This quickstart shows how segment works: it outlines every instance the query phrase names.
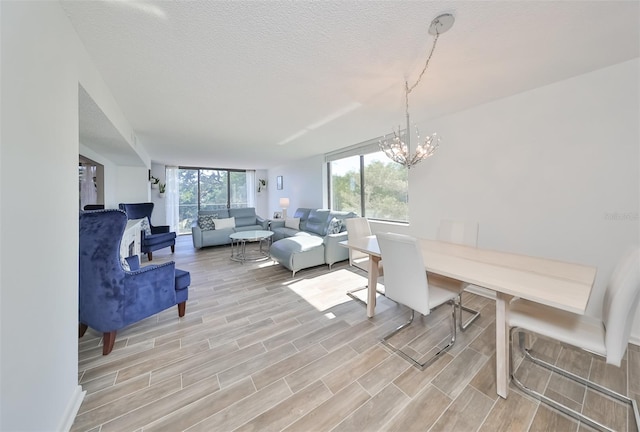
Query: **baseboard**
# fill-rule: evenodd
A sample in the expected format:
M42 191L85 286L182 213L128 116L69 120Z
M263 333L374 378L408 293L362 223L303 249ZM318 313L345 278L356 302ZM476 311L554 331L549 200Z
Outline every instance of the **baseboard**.
M640 337L635 335L631 335L629 341L632 345L633 344L637 346L640 346Z
M68 432L71 428L86 393L86 391L83 391L81 386L79 384L75 389L75 390L66 408L61 422L61 426L56 430L62 431L66 431Z

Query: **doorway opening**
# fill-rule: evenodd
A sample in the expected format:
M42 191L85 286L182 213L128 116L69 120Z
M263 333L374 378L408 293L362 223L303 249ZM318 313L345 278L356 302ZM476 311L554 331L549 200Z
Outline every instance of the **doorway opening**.
M88 205L104 205L104 166L90 159L80 155L79 158L79 209L82 210Z

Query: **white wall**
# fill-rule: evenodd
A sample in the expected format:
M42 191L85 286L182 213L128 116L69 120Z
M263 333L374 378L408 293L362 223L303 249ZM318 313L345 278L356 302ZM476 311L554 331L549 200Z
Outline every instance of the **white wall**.
M268 187L269 193L268 198L269 202L268 213L265 217L272 218L274 211L282 211L279 202L279 198L286 197L290 199L290 206L287 211L289 216L292 216L296 209L300 207L317 208L325 208L326 204L323 201L323 177L322 173L324 161L324 155L320 155L297 161L295 163L274 168L268 170ZM277 176L283 176L283 190L277 190Z
M150 198L146 201L154 202L154 208L151 221L152 225L167 225L166 206L165 198L160 198L159 189L151 189L150 183L147 183L144 187L148 192ZM162 183L166 184L166 173L165 164L151 163L151 175L159 179L161 184ZM144 175L148 176L147 171ZM139 203L144 201L135 201Z
M267 179L267 185L266 190L261 191L263 192L256 193L256 214L264 218L272 218L273 212L269 213L269 196L274 192L276 188L276 184L269 181L268 172L267 170L256 170L255 174L256 180L256 189L258 184L258 179Z
M153 212L151 215L151 225L167 225L167 209L165 199L160 197L160 188L151 189L151 183L147 183L144 188L149 191L149 200L154 204L153 208ZM167 173L164 165L151 162L151 175L160 180L160 183L167 184ZM135 201L139 203L143 201Z
M75 33L57 2L43 3L1 1L1 93L0 202L0 252L2 270L0 278L1 313L0 430L61 430L69 426L82 396L77 380L78 284L78 75L75 65Z
M81 387L77 385L78 227L78 189L77 166L79 152L105 166L105 204L110 208L125 200L148 201L146 169L118 167L78 143L78 83L83 86L147 165L151 163L144 149L137 143L130 127L78 38L58 2L0 1L1 70L0 195L0 304L0 430L52 431L68 429L82 400ZM127 182L140 177L140 187Z
M116 166L117 173L116 182L117 194L118 202L115 207L116 209L118 203L137 203L150 201L150 185L148 181L148 169L143 167Z
M615 263L626 248L639 242L638 218L639 210L639 89L638 85L639 63L637 59L435 120L428 126L442 135L443 141L437 155L410 172L410 205L411 233L434 238L439 220L447 218L479 221L479 246L590 264L598 267L598 274L588 313L599 316L604 287ZM615 214L630 215L626 220L612 220ZM636 336L640 335L640 328L636 327Z

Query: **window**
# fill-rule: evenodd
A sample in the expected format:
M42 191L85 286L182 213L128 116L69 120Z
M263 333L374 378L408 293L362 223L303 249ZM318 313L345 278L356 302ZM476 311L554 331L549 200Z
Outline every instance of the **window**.
M199 210L215 210L228 208L229 195L228 190L229 180L228 171L220 170L215 170L201 169L199 172Z
M196 220L199 211L249 207L249 186L251 182L248 177L254 175L253 171L200 168L182 168L178 169L178 185L179 195L178 200L179 234L186 234L191 233L191 224Z
M362 207L361 168L361 156L353 156L330 162L329 171L331 174L331 186L330 188L332 200L330 204L330 208L342 211L352 211L362 215Z
M408 222L408 170L400 165L388 159L378 147L379 138L365 143L326 155L329 175L329 206L335 210L355 212L370 219L403 222Z

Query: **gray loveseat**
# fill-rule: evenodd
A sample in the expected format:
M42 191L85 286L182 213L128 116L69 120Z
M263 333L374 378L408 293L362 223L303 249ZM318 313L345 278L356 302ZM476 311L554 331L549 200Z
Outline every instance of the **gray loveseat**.
M208 211L202 211L198 213L198 220L192 224L192 232L193 244L195 248L228 244L231 242L229 235L237 231L268 230L268 221L256 215L255 208L232 208L227 209ZM233 221L224 221L226 225L233 222L233 227L227 227L216 229L215 224L217 220L228 219L234 217Z
M339 242L347 240L346 226L344 219L358 216L352 212L344 212L321 209L298 208L292 218L299 218L299 229L285 227L285 220L271 220L271 229L274 233L272 245L270 251L272 258L293 272L306 268L323 264L328 264L330 268L334 263L348 259L348 249L339 245Z

